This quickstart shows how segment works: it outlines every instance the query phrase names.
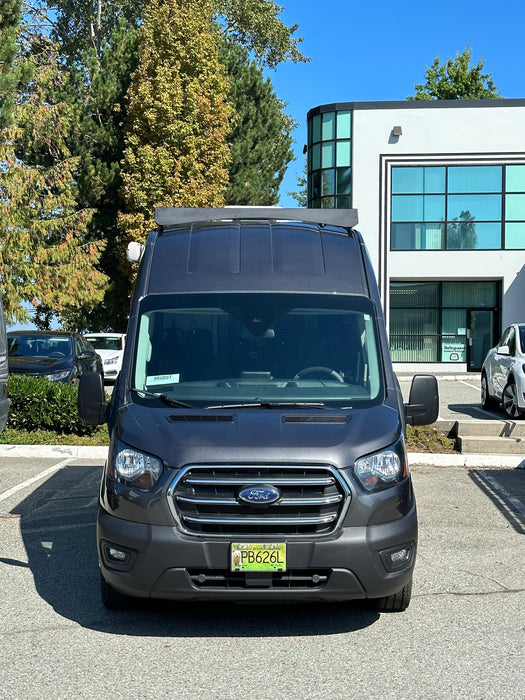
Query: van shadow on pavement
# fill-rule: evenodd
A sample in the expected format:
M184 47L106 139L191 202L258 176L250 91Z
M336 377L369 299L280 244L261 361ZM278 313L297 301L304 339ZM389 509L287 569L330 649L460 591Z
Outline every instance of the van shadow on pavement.
M325 635L360 630L380 619L378 613L365 609L363 605L339 604L250 605L183 603L178 604L162 601L139 601L135 609L121 612L106 611L102 604L99 592L99 574L96 547L96 510L101 471L99 466L79 466L69 465L54 474L11 512L21 516L21 533L38 594L60 615L85 627L103 632L141 636L228 637L265 637ZM22 562L0 558L5 565L28 566Z

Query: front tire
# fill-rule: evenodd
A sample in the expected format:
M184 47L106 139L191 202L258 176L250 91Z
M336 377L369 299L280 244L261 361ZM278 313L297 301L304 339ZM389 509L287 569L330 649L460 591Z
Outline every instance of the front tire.
M404 612L408 607L411 599L412 587L412 578L401 590L394 594L387 596L371 600L374 609L380 612Z
M118 591L106 581L101 572L100 573L100 589L102 601L105 608L109 610L126 610L132 607L136 601L133 597L129 596Z
M481 380L481 405L483 409L488 410L496 409L498 407L498 403L489 393L488 382L486 374L483 374Z
M504 410L508 417L512 419L518 419L522 417L523 413L518 404L517 395L517 388L514 380L511 379L504 388L502 396L502 402Z

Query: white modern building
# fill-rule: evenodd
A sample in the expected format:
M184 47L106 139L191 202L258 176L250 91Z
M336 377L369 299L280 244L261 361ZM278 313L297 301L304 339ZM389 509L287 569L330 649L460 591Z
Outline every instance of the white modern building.
M332 103L316 107L308 112L308 205L314 207L358 208L359 228L366 242L378 279L389 333L392 355L397 369L432 371L479 371L487 349L497 342L502 330L511 322L525 321L525 99L499 100L474 100Z

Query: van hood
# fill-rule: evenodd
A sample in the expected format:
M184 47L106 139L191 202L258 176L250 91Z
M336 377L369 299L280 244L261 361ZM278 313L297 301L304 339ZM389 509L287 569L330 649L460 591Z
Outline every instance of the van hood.
M401 435L402 427L396 402L395 406L386 404L364 409L293 409L257 408L206 410L194 409L186 410L130 404L122 408L116 415L116 436L129 446L159 457L167 466L177 469L189 464L204 463L226 464L237 463L275 463L281 461L332 464L340 468L348 467L359 457L382 449L394 443Z

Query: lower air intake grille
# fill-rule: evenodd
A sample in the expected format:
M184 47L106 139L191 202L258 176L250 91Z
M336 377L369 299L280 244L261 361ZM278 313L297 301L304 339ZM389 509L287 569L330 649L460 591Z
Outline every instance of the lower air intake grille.
M239 537L310 536L323 536L335 530L348 507L350 496L348 487L336 469L330 466L262 465L190 465L179 473L171 485L168 496L170 508L180 528L185 532L198 535ZM239 492L248 487L269 487L279 494L277 500L269 504L248 503L239 498Z

